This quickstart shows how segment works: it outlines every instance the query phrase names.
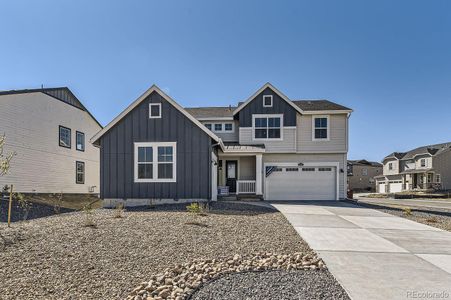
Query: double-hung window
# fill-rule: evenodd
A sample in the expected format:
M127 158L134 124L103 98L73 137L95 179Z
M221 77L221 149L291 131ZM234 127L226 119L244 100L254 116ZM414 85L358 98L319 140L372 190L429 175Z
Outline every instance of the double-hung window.
M426 159L421 159L420 162L421 167L426 167Z
M76 150L80 151L84 151L85 149L85 136L83 132L76 131Z
M253 115L253 130L254 130L253 134L254 140L257 140L282 139L282 127L283 119L281 115Z
M135 167L134 172L135 182L176 182L176 142L140 142L135 144Z
M315 116L317 117L313 117L313 140L329 140L329 117L327 116Z
M85 163L80 161L76 161L76 184L84 184L85 180Z
M59 128L59 146L67 148L71 148L71 129L60 125Z

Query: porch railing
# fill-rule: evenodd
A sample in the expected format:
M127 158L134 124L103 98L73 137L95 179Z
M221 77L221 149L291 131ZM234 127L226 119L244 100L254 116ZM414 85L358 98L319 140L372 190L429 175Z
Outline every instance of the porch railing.
M256 181L254 180L238 180L237 183L237 194L255 194L256 190Z

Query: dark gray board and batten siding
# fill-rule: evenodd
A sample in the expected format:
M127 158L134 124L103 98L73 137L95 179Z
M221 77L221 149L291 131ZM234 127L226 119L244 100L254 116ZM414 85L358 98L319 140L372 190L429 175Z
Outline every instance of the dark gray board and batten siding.
M157 92L153 92L105 134L100 138L101 154L101 199L211 199L211 162L212 140L209 136L177 109L168 102ZM176 171L176 182L168 183L134 183L134 142L177 142ZM162 103L162 119L149 119L149 103Z
M238 112L239 123L240 127L252 127L252 114L284 114L283 120L284 126L296 126L296 117L297 111L270 88L266 88L264 91L259 94L252 100L243 108ZM263 107L263 95L273 95L273 107Z

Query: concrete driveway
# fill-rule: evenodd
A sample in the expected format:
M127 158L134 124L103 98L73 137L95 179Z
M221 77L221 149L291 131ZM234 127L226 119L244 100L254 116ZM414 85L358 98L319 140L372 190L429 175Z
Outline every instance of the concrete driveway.
M442 209L451 210L451 199L405 199L383 198L367 198L363 196L358 195L354 198L362 202L371 204L394 205L412 207L425 208L432 209L437 208Z
M282 212L300 235L324 260L328 268L348 293L352 299L416 299L451 298L451 233L402 218L346 203L334 201L319 201L315 202L292 202L271 203L275 208Z

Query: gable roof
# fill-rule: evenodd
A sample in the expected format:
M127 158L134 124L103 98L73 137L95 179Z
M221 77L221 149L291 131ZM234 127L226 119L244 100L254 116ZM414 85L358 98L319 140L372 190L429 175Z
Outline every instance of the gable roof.
M55 88L48 88L32 89L12 90L4 91L0 91L0 96L5 95L24 94L41 92L55 99L77 108L88 113L88 114L99 126L103 128L103 127L97 120L81 102L72 92L68 87L57 87Z
M429 145L418 147L412 150L403 153L399 152L395 152L390 154L383 159L383 161L384 161L389 158L395 158L404 160L413 159L415 156L425 154L430 154L428 155L434 156L440 154L445 151L451 148L451 142L446 142L448 143L444 143Z
M267 88L271 89L290 105L298 112L302 114L309 114L309 112L328 111L335 111L339 112L348 113L352 112L352 109L346 107L332 102L327 100L291 100L285 95L276 88L269 82L265 84L244 102L239 102L238 107L234 110L233 115L235 115L248 104L257 96Z
M233 112L233 115L235 115L246 106L257 96L267 88L269 88L284 100L290 105L297 111L300 113L303 113L303 110L292 102L291 100L276 88L271 84L272 83L267 82L251 96L245 101L240 104Z
M157 92L159 94L167 101L184 115L202 130L214 140L220 144L222 148L223 146L222 142L219 137L212 132L190 114L174 100L161 90L159 87L154 84L123 111L106 126L100 131L91 138L90 142L98 146L98 140L115 125L143 101L153 92Z

